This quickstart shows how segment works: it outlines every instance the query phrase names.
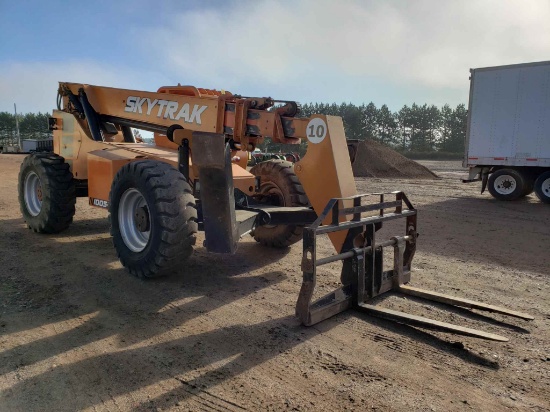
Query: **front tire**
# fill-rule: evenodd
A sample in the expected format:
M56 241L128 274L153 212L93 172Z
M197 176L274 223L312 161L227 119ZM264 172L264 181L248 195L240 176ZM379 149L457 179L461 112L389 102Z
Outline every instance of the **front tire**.
M294 168L292 163L285 160L268 160L253 167L250 171L254 176L260 176L260 199L277 206L308 206L309 202L303 188L294 172ZM297 242L302 238L303 230L303 226L290 224L284 225L262 226L255 228L252 234L255 240L265 246L280 248L285 248Z
M110 220L114 246L121 262L131 274L143 278L158 277L179 269L181 264L191 255L197 230L197 214L195 200L190 187L181 173L166 163L150 160L132 162L122 167L117 174L112 184L109 205Z
M76 195L74 182L70 167L61 156L51 153L34 153L25 157L21 165L18 182L18 196L22 215L29 228L36 232L49 234L58 233L68 228L72 222L75 212Z
M493 197L499 200L505 200L509 201L518 199L526 194L526 186L525 181L521 173L513 169L499 169L491 174L488 181L488 190Z
M547 204L550 204L550 171L548 171L543 173L536 179L535 184L535 192L540 201Z

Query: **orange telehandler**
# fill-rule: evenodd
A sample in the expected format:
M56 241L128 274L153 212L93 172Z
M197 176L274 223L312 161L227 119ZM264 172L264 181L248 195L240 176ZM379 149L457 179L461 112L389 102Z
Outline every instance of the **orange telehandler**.
M205 232L205 249L217 253L235 253L239 239L250 233L262 246L287 247L303 239L302 284L295 312L304 325L311 325L352 307L400 322L498 341L508 340L500 336L378 307L367 303L375 297L391 290L453 305L497 312L525 319L534 319L529 315L493 306L415 288L408 285L417 237L416 223L417 212L403 192L371 195L357 194L351 164L354 148L347 145L341 118L321 115L299 119L299 106L296 102L241 96L226 92L180 85L161 87L156 93L71 83L60 83L57 107L49 121L54 137L52 151L30 154L22 163L19 178L19 198L22 214L29 228L42 233L56 233L68 228L74 216L76 197L88 197L90 205L108 209L114 246L122 264L133 275L148 278L182 270L184 261L191 255L198 229ZM268 160L246 170L248 156L266 136L275 142L295 144L307 138L307 154L295 164L282 160ZM312 303L318 266L342 260L341 287ZM385 221L405 219L405 234L383 241L378 240L377 233ZM316 243L318 234L328 234L337 254L318 258ZM154 132L154 145L136 141L132 128ZM383 271L383 250L386 246L394 249L393 269Z

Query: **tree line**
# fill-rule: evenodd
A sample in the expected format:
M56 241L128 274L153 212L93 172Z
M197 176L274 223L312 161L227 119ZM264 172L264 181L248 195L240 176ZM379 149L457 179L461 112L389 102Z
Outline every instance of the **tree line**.
M463 155L467 120L467 110L464 104L460 104L453 108L446 103L441 109L434 105L419 105L414 103L410 106L405 105L398 112L392 112L385 103L379 108L372 102L368 104L357 105L350 103L335 104L315 103L309 103L302 106L298 117L309 117L314 114L319 114L339 116L343 119L346 138L360 140L371 139L388 146L406 155L417 156L445 156L458 157ZM288 152L299 151L302 155L306 149L306 142L303 142L298 151L291 145L278 145L266 140L260 147L262 150Z
M351 103L333 104L319 103L309 103L301 106L300 117L308 117L314 114L334 115L342 117L347 139L372 139L406 154L463 154L467 119L467 111L464 104L460 104L453 108L447 104L440 108L434 105L419 105L415 103L410 106L405 105L398 112L392 112L385 104L378 108L373 102L358 106ZM18 114L20 134L22 139L41 139L50 137L51 133L48 129L48 114L43 113ZM0 142L17 142L15 115L7 112L0 112ZM291 145L276 145L267 141L260 146L262 150L290 152L296 151L305 152L305 141L299 149Z
M51 137L52 135L48 128L48 113L37 113L17 114L17 120L19 124L19 130L21 139L43 139ZM0 112L0 143L7 144L14 144L17 142L16 121L15 115L8 112Z
M304 117L308 117L316 113L328 115L336 115L342 117L347 138L360 140L371 139L379 142L404 152L419 152L426 153L433 152L462 153L464 149L464 141L466 132L467 112L465 105L461 104L453 108L446 104L440 109L434 105L420 105L413 103L411 107L406 105L397 112L392 112L385 104L378 108L372 102L366 105L357 106L351 103L334 104L310 103L303 106L301 112Z

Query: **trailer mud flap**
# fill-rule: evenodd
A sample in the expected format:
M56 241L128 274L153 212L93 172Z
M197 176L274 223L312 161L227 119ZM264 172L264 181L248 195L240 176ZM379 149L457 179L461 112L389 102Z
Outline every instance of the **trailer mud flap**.
M406 285L410 280L412 260L415 254L417 233L416 228L417 213L403 192L393 192L388 194L374 194L380 198L378 203L362 204L362 199L370 195L359 195L346 198L336 198L331 200L323 212L313 224L304 229L302 266L303 280L296 307L296 314L303 324L307 326L312 325L350 308L366 312L372 315L401 323L494 341L509 341L505 337L373 305L368 302L381 294L392 291L450 305L488 311L528 320L535 319L530 315L491 305L429 291ZM342 287L312 302L317 280L317 267L336 261L343 261L342 270ZM317 235L339 231L347 230L348 234L342 250L339 254L321 258L317 257ZM384 221L405 218L405 234L382 242L377 239L376 233ZM382 261L383 257L382 248L393 247L393 269L384 271ZM341 208L342 201L353 201L353 208ZM339 222L342 215L353 217L349 221ZM373 216L363 217L364 212L378 212ZM321 224L327 217L331 217L328 225ZM387 201L385 196L392 196L395 200ZM392 209L389 213L385 209Z
M239 237L236 219L233 179L229 146L225 144L225 137L221 134L198 132L193 132L191 146L193 164L199 168L199 179L201 187L200 198L204 223L205 239L205 247L209 252L234 254L236 251Z

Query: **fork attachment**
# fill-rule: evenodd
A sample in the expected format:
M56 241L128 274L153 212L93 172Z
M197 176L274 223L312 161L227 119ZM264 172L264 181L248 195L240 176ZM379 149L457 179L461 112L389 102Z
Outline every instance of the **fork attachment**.
M296 307L296 314L304 325L310 326L350 308L358 309L379 317L406 324L495 341L509 341L505 337L380 307L367 303L375 297L387 292L393 291L455 306L494 312L527 320L535 319L530 315L482 303L425 290L405 285L410 281L411 263L415 253L417 234L417 212L403 192L393 192L331 199L323 212L313 224L304 229L302 266L303 280ZM312 303L312 299L316 283L317 267L336 261L343 261L341 281L342 286ZM330 233L348 230L344 244L340 253L329 257L317 258L317 235ZM401 218L406 219L405 234L385 241L378 241L376 233L382 226L383 222ZM383 251L384 247L393 247L394 253L393 270L383 271ZM379 203L362 204L362 199L378 195ZM363 217L366 212L377 213L373 216ZM385 201L385 196L392 196L392 201ZM341 206L353 202L353 207ZM351 220L343 221L347 216L352 216Z

